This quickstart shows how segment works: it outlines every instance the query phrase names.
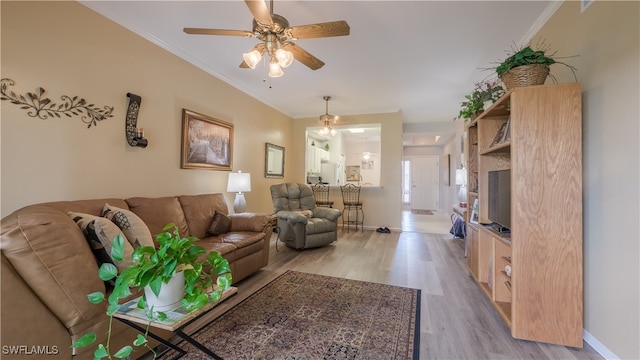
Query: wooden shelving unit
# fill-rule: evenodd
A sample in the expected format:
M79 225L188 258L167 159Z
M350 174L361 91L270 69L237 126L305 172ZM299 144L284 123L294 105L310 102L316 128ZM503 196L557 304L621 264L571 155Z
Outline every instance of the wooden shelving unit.
M465 151L468 156L468 204L472 207L475 200L479 201L478 216L479 224L467 224L468 244L467 266L471 275L493 304L497 312L516 338L582 348L583 315L582 232L582 138L581 89L578 83L522 87L512 89L476 119L466 124L466 138ZM488 171L511 169L511 233L506 235L494 231L490 226L488 207L489 196ZM510 137L505 141L495 143L496 135L505 122L509 122ZM511 266L511 277L505 270L506 265Z

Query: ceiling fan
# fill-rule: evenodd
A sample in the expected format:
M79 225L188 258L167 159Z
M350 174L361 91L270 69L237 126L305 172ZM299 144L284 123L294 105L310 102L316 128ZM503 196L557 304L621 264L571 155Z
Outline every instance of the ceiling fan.
M278 77L283 75L282 68L290 65L294 58L311 69L316 70L322 67L325 63L294 43L292 40L341 36L349 35L351 29L345 20L296 26L290 26L288 20L282 16L273 13L273 0L270 1L270 11L264 0L244 0L254 18L252 31L244 30L211 29L201 28L184 28L183 31L188 34L236 36L247 37L254 37L262 41L253 48L250 52L243 54L243 61L240 65L241 68L249 68L254 69L266 51L270 58L269 77Z

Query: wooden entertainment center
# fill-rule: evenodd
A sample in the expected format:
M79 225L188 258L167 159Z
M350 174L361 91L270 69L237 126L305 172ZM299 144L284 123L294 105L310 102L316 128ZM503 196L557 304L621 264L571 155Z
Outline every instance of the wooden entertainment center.
M468 270L510 329L514 338L551 343L581 348L583 344L583 330L582 137L581 86L577 83L568 83L513 88L476 118L466 124L465 152L468 156L468 202L470 210L477 199L477 225L467 220ZM488 187L489 171L510 169L510 233L499 233L490 226L489 199L493 195Z

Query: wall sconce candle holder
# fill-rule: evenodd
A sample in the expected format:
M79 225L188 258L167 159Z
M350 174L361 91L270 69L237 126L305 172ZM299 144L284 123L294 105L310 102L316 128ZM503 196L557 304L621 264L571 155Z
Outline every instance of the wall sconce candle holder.
M137 119L140 108L141 101L141 97L137 95L130 93L126 93L128 100L129 98L129 103L127 109L126 120L126 124L125 129L127 141L130 146L146 148L148 144L148 140L144 138L144 132L142 128L137 128Z

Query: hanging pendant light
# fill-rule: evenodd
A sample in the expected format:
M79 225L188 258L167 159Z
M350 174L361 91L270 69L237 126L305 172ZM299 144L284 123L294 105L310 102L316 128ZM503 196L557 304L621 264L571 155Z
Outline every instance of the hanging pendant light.
M319 122L323 127L320 133L324 135L328 135L329 134L333 136L337 134L337 132L335 129L331 128L331 124L335 124L340 117L336 115L330 115L328 112L328 102L331 98L331 96L324 96L323 98L326 103L325 109L325 113L319 117Z

